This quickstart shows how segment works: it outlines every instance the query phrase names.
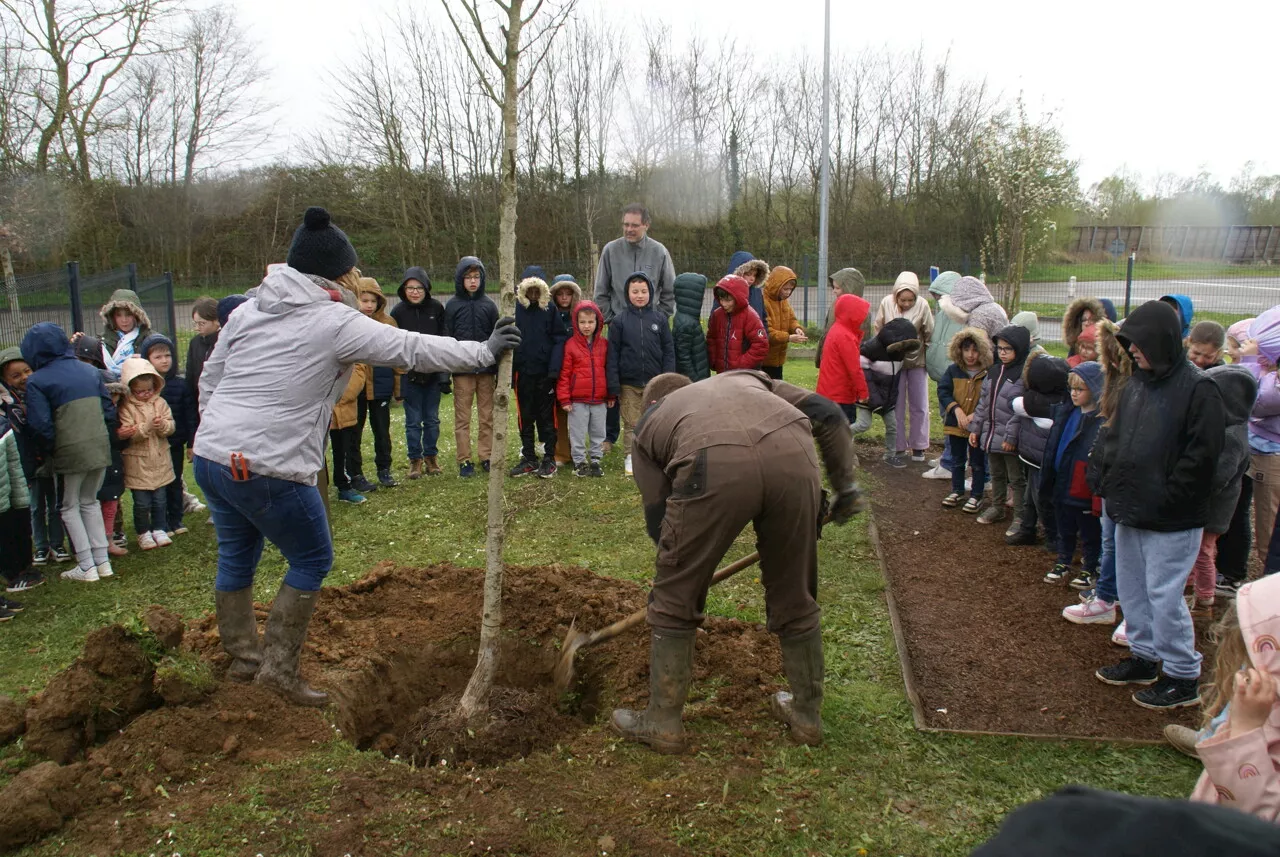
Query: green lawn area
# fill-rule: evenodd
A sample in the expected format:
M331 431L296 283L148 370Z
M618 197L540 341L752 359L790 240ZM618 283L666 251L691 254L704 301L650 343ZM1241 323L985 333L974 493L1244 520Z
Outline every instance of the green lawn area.
M738 800L689 808L681 823L659 832L696 854L797 855L962 855L991 834L1008 810L1072 782L1168 798L1189 794L1200 766L1166 748L925 734L914 730L884 599L884 583L863 520L842 528L828 527L821 543L821 596L827 657L826 744L818 749L797 748L780 739L761 749L764 767L733 787ZM189 518L190 532L168 548L119 560L115 579L90 585L53 581L23 598L29 609L0 628L0 693L34 693L74 658L87 632L108 622L130 622L145 606L158 602L190 618L210 610L216 546L203 512ZM619 450L607 457L605 479L510 480L507 562L534 566L556 562L585 566L598 574L644 582L650 578L653 557L634 487L622 474ZM337 557L328 584L349 584L380 559L413 566L443 562L483 567L484 480L459 481L452 463L451 398L442 407L445 476L379 491L360 507L333 502ZM333 770L379 770L390 763L336 740L297 761L262 765L217 811L195 820L156 821L156 839L176 826L186 854L254 853L227 845L294 816L271 801L283 783L313 794L322 808L335 785ZM729 763L713 741L699 755L660 758L641 748L622 745L611 758L645 780L681 779L685 770L713 771ZM746 572L712 591L708 613L763 622L763 599L758 577ZM455 853L414 846L424 806L435 806L431 795L405 794L402 806L387 808L387 823L407 845L404 853ZM270 600L285 569L279 553L267 549L255 589L258 600ZM34 761L12 745L0 751L0 783ZM810 360L799 357L785 370L789 380L812 387L817 377ZM28 855L73 854L55 836L20 853ZM291 830L297 839L274 853L314 854L303 827ZM553 817L530 817L550 842L558 835ZM559 764L550 752L521 763L545 770ZM403 456L402 411L393 417L394 448ZM750 538L741 538L732 551L736 557L750 550ZM1044 663L1044 681L1053 681L1054 661ZM957 598L963 593L964 575L956 575ZM776 824L785 809L792 823ZM691 729L712 728L697 720Z

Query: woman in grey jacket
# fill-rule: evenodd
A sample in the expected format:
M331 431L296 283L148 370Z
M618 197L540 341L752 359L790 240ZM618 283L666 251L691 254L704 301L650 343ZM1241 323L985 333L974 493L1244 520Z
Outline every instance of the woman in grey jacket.
M323 467L325 433L335 404L357 362L426 373L473 371L493 364L502 352L519 344L519 334L512 319L502 319L487 342L464 342L400 330L368 318L341 302L342 289L333 282L351 272L357 260L354 249L323 208L312 207L297 230L285 265L273 265L262 283L228 321L200 379L201 422L195 445L195 476L207 498L218 539L219 555L215 588L218 625L224 647L234 660L227 676L238 681L256 680L297 704L324 706L328 696L309 687L299 675L298 660L320 586L332 563L333 549L315 474ZM260 648L253 609L252 583L265 540L275 543L290 565L267 621L264 643Z

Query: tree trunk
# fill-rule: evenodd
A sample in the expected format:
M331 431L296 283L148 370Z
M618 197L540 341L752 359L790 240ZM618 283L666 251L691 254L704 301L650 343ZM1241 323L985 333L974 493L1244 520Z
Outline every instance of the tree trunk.
M475 722L487 715L490 692L498 669L504 575L503 552L505 533L503 502L512 372L512 352L506 351L500 360L494 399L493 429L494 433L488 491L488 510L486 530L486 564L483 611L477 664L460 701L458 716L465 722ZM501 286L499 304L499 317L513 316L515 309L515 247L518 191L516 174L518 77L517 70L522 22L522 0L509 0L509 19L506 32L502 114L503 132L500 196L499 275Z

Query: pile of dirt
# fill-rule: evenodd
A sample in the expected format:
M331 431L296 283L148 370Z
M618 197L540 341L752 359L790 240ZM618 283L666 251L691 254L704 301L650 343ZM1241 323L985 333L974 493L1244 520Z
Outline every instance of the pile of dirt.
M1132 690L1108 686L1095 679L1094 670L1127 656L1127 650L1110 644L1113 625L1074 625L1061 618L1062 608L1078 601L1078 593L1064 584L1048 585L1041 580L1056 560L1041 547L1010 547L1003 541L1007 522L988 526L977 525L975 516L941 506L941 499L951 491L949 481L921 479L919 469L892 470L869 447L861 459L878 480L872 499L888 584L894 597L906 646L906 667L913 677L925 723L932 728L1009 733L1121 739L1159 740L1166 723L1198 726L1198 708L1163 713L1144 709L1131 702ZM1209 620L1197 622L1198 647L1205 653Z
M515 793L522 768L509 763L553 746L598 749L604 733L587 729L608 706L643 706L648 690L648 639L641 628L578 653L575 684L564 697L553 696L551 674L570 623L589 629L612 623L646 604L642 587L571 567L509 568L506 576L502 657L487 724L469 730L452 727L451 713L475 663L482 598L482 571L448 566L415 569L380 564L352 585L322 590L301 662L308 681L330 693L332 705L325 711L296 707L255 686L218 681L211 693L161 693L165 682L144 642L181 640L185 657L203 660L219 679L228 664L213 615L175 626L162 615L147 616L153 635L142 641L117 625L92 633L83 657L52 681L26 710L27 747L59 762L24 771L0 793L0 847L32 841L74 819L63 835L121 852L148 848L156 819L173 792L181 791L188 805L219 803L256 766L297 757L339 736L355 745L430 767L443 759L449 769L505 771ZM765 702L782 678L778 643L762 626L711 618L697 638L695 692L687 716L731 723L750 736L759 729L782 735L766 714ZM269 606L257 605L263 619Z

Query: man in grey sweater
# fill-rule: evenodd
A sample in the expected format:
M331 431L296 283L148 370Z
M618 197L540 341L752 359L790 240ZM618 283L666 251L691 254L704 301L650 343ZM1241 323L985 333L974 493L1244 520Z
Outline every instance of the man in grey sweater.
M602 312L606 325L627 309L626 281L635 273L644 273L652 283L657 309L670 319L675 307L674 288L675 274L673 260L664 245L646 236L651 222L648 210L638 202L624 207L622 220L623 236L607 243L601 253L595 284L594 299Z

